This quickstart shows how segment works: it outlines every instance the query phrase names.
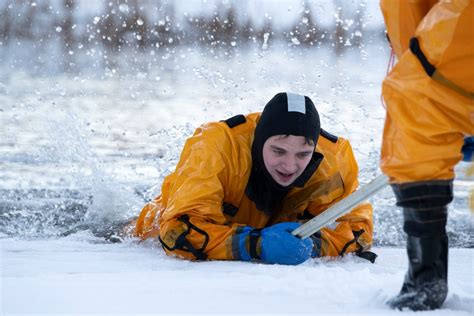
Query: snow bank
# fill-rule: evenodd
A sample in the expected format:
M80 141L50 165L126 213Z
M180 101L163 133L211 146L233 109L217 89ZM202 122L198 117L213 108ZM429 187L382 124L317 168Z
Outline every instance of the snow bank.
M139 244L131 239L122 244L108 244L85 233L80 233L67 238L43 240L24 240L4 237L0 240L1 250L1 315L46 313L73 314L105 313L114 314L223 314L292 315L297 314L320 315L330 314L359 315L389 315L401 313L390 309L383 303L398 292L406 267L405 249L396 248L378 248L374 250L379 256L375 265L352 255L334 260L323 259L311 260L299 266L285 266L238 262L190 262L166 256L159 246L151 244ZM450 291L442 310L424 313L423 315L473 315L474 292L472 272L474 249L450 249L449 279ZM407 312L402 315L415 314Z

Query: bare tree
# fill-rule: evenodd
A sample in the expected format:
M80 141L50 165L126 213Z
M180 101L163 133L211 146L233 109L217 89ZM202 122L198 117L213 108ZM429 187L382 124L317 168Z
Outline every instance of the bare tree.
M304 1L303 4L302 15L298 22L291 28L290 35L298 40L298 42L305 45L312 46L317 43L320 33L318 25L316 23L312 13L311 8L308 3L308 1Z
M336 13L336 22L333 29L331 33L332 41L332 45L336 54L339 55L344 51L345 47L346 29L345 31L344 20L345 14L344 10L344 6L341 2L341 0L334 0L334 2Z
M0 8L0 39L3 41L7 41L9 40L11 36L12 26L12 18L11 13L8 2L6 2L3 7Z
M70 49L72 47L75 40L74 39L73 28L74 22L75 0L63 0L63 4L65 11L64 17L62 25L62 35L65 46L65 47Z
M365 6L360 6L356 11L355 21L354 25L354 29L351 35L352 45L356 45L355 46L360 48L362 46L363 40L364 29L363 29L365 14Z

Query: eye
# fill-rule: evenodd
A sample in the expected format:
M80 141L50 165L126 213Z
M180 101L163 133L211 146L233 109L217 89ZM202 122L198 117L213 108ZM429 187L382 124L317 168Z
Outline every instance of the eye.
M280 149L273 149L273 151L276 155L281 156L285 154L285 151Z
M299 159L303 159L306 158L312 154L309 152L304 152L302 153L298 153L297 156Z

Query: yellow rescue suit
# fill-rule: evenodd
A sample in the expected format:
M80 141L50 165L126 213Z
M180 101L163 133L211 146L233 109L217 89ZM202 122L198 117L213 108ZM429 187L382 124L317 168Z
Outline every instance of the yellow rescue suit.
M381 5L390 41L399 61L384 81L382 90L387 109L387 114L383 138L381 167L394 183L454 179L454 166L462 159L461 150L465 136L474 135L474 2L469 0L437 1L413 1L383 0Z
M238 260L238 256L234 238L235 233L244 226L263 228L281 222L307 220L322 212L330 206L353 192L358 186L358 168L349 142L342 138L331 137L323 132L315 150L325 156L318 168L302 188L292 188L283 200L281 210L269 215L257 209L254 203L246 196L245 191L252 165L251 150L254 133L260 114L256 113L245 116L245 122L231 128L224 122L213 122L200 126L186 142L175 171L164 179L161 195L144 207L136 223L135 234L143 239L152 238L160 238L167 253L190 259L198 257L196 252L205 253L207 259ZM373 226L371 205L366 203L355 208L348 214L338 219L335 226L321 229L321 256L337 256L345 253L366 250L372 243ZM177 240L188 243L184 249L176 249Z

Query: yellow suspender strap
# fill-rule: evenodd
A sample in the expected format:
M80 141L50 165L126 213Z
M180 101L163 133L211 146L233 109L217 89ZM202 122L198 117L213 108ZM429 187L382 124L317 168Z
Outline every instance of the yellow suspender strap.
M466 90L460 87L454 83L443 76L439 71L435 70L435 71L431 77L434 80L453 90L459 94L460 94L472 100L474 100L474 93Z
M441 73L437 71L436 67L430 63L424 54L420 47L418 39L414 36L410 41L410 48L411 52L415 55L420 62L428 76L429 76L434 80L443 85L458 93L459 94L472 100L474 100L474 93L466 90L444 77Z

